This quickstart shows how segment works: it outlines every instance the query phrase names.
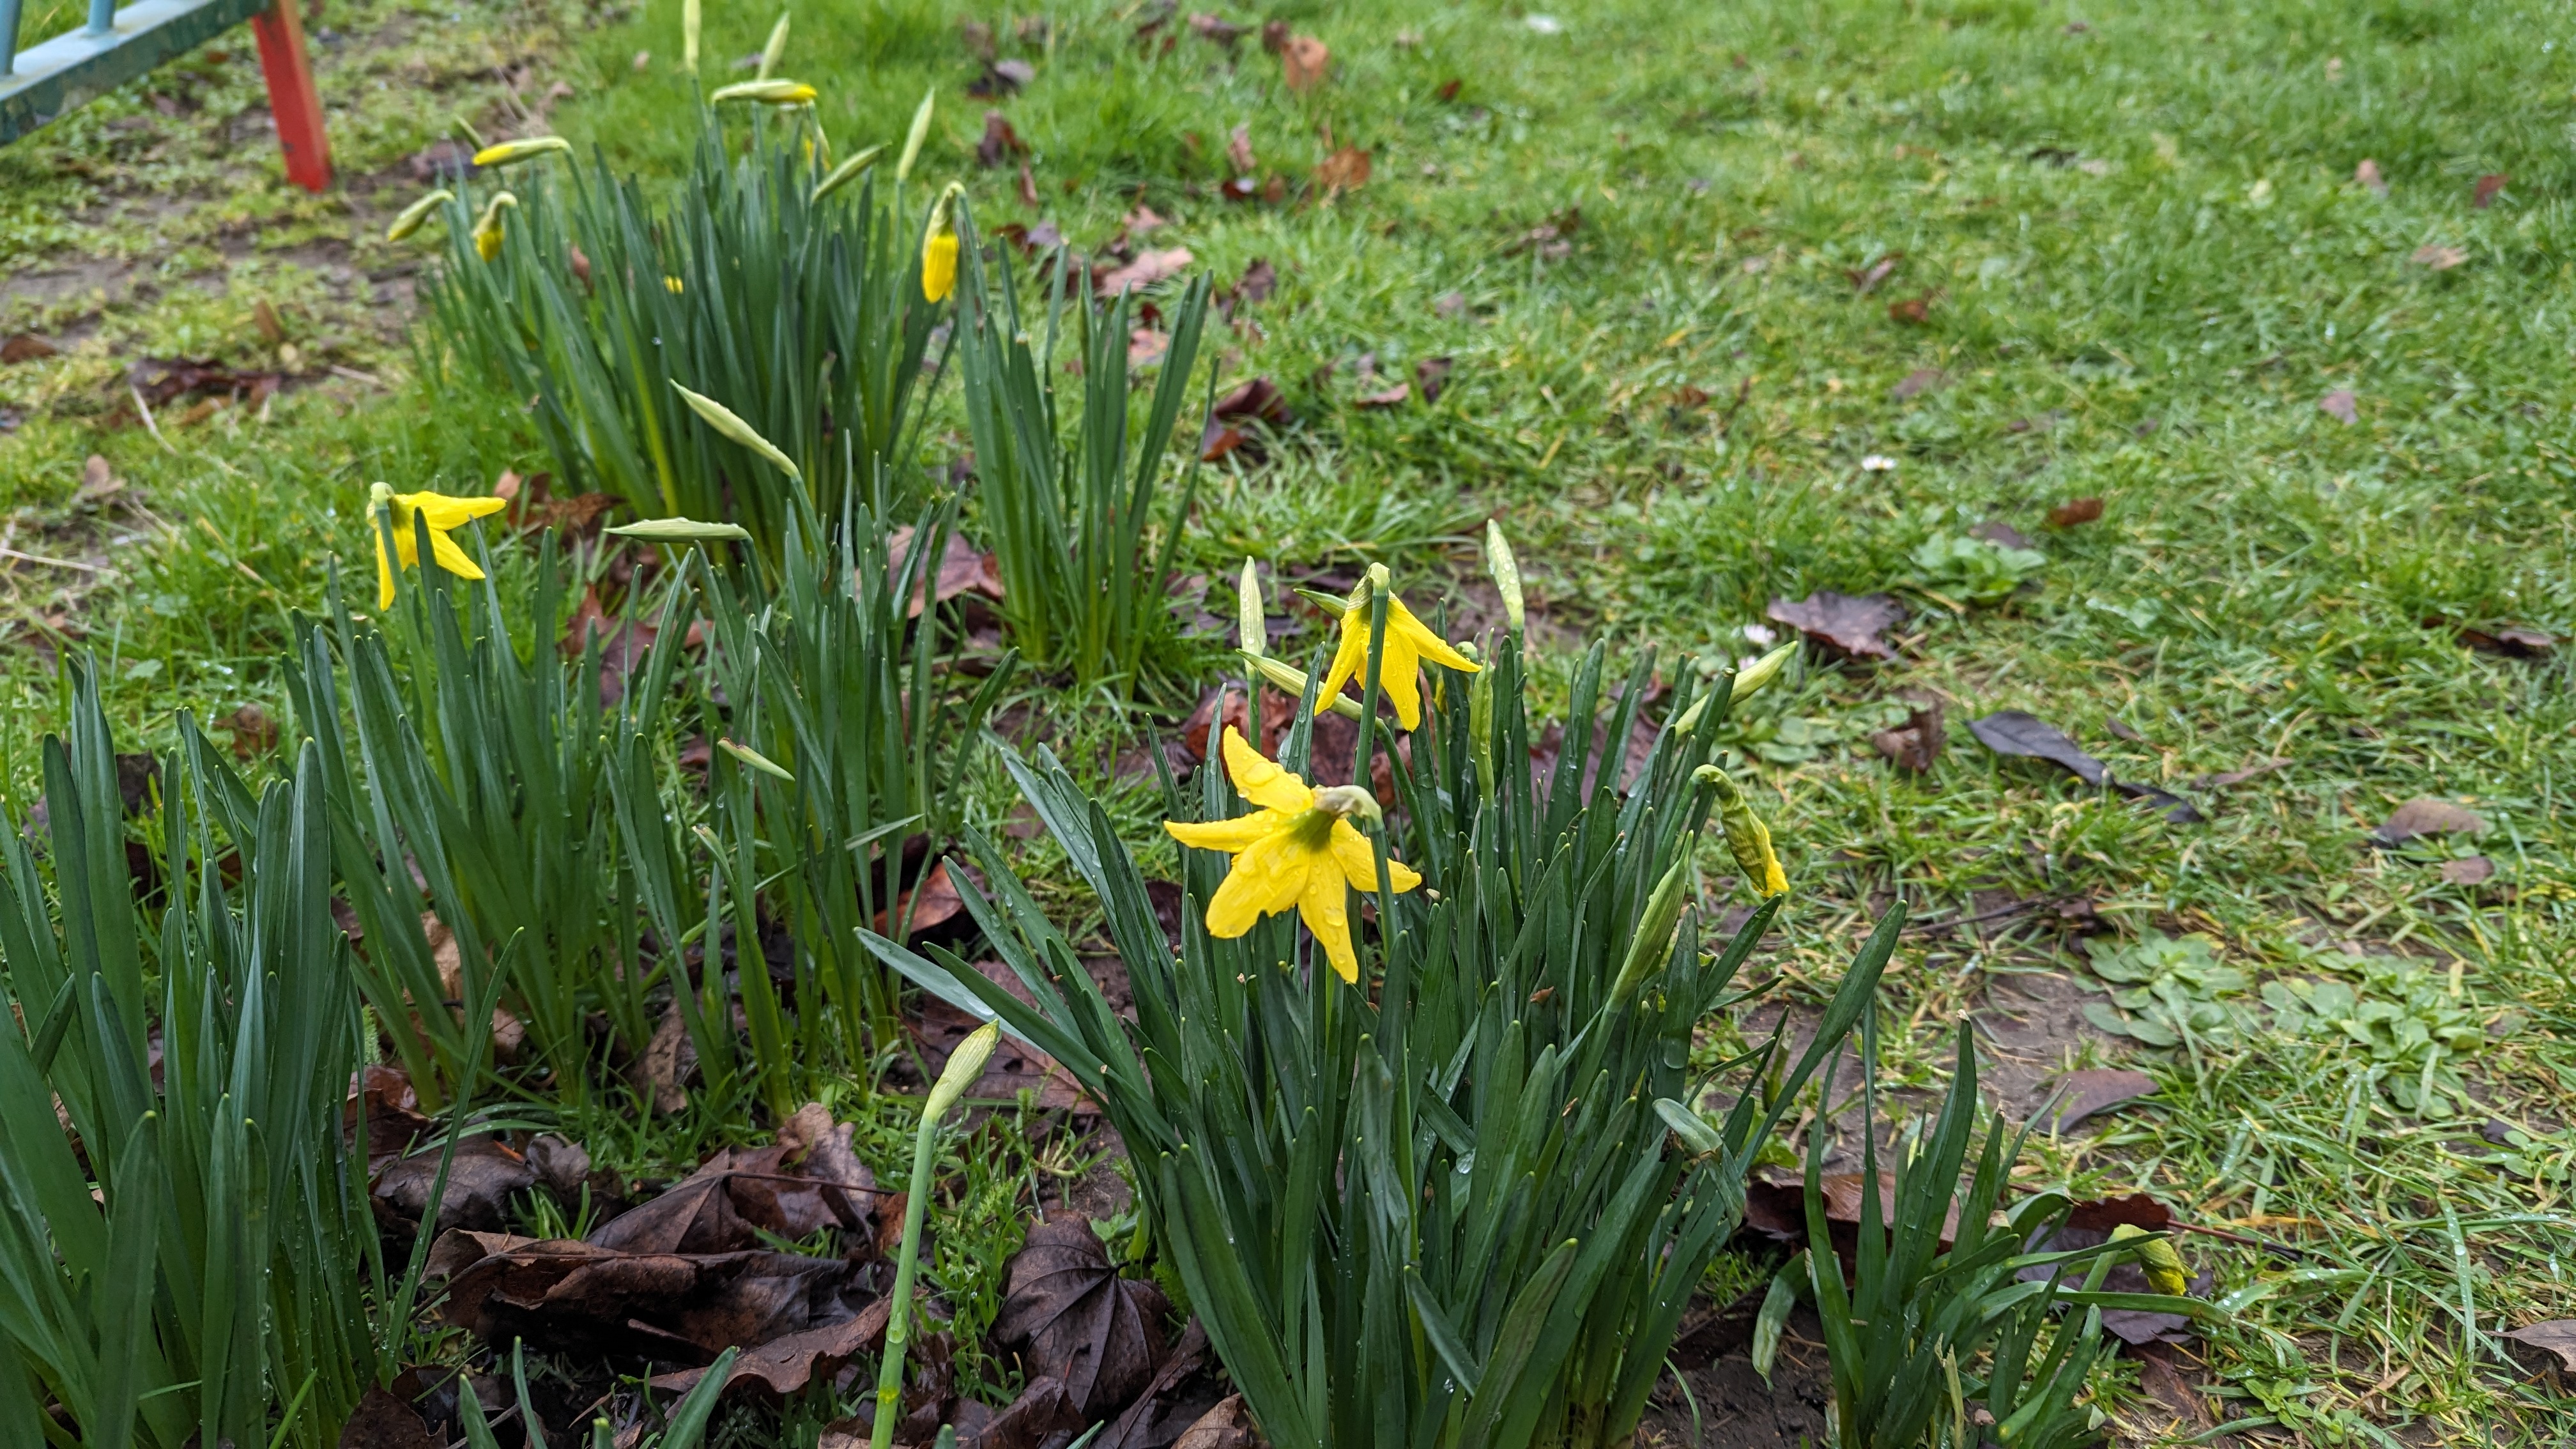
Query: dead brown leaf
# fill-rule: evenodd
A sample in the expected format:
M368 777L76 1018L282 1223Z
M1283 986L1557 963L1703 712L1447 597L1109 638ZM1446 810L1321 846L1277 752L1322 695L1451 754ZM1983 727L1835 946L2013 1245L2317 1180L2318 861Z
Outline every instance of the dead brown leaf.
M1917 774L1928 773L1940 757L1946 744L1943 704L1937 699L1927 699L1917 704L1904 725L1872 733L1872 744L1882 756L1900 768Z
M1131 329L1128 351L1128 363L1131 370L1139 370L1160 362L1168 350L1170 342L1169 335L1151 328L1141 327Z
M1928 324L1930 307L1935 299L1935 294L1927 293L1920 296L1894 301L1886 308L1890 320L1899 324L1919 326Z
M2425 836L2453 833L2481 833L2490 827L2486 818L2469 809L2432 797L2416 797L2403 803L2369 837L2376 845L2393 848Z
M2461 248L2436 244L2428 244L2417 249L2411 256L2410 260L2417 265L2423 266L2435 271L2446 271L2464 264L2468 259L2468 254Z
M899 895L894 907L896 913L910 912L906 939L917 937L960 916L964 909L963 902L949 873L947 862L943 860L934 864L915 890ZM879 910L873 928L882 933L888 928L887 912Z
M981 99L998 99L1015 94L1034 79L1034 69L1026 60L1004 59L993 63L974 81L967 86L967 95Z
M688 1100L684 1084L697 1059L680 1006L675 1002L664 1016L634 1067L638 1086L648 1091L654 1113L669 1115L685 1110Z
M1865 268L1846 269L1846 277L1860 295L1868 295L1893 275L1906 254L1900 250L1884 253Z
M1328 195L1341 191L1358 189L1369 181L1372 173L1372 160L1370 151L1355 147L1344 147L1333 152L1317 165L1313 174L1316 184Z
M2071 527L2100 520L2104 511L2104 500L2096 495L2067 500L2052 507L2047 515L2050 525L2061 528Z
M1185 246L1162 250L1147 250L1125 265L1097 275L1094 279L1094 289L1101 296L1112 296L1123 290L1139 291L1177 275L1193 263L1193 255Z
M2462 644L2474 650L2520 659L2541 659L2552 655L2559 642L2555 636L2545 631L2517 625L2503 625L2489 629L2463 628L2456 635Z
M1426 405L1437 402L1454 367L1454 359L1444 356L1420 359L1415 365L1415 383L1420 389Z
M345 1422L337 1442L339 1449L437 1449L437 1440L433 1438L420 1414L409 1404L383 1388L371 1385Z
M1180 741L1193 757L1203 762L1210 757L1210 735L1227 725L1249 735L1245 686L1237 681L1224 681L1208 690L1180 729ZM1295 701L1274 687L1262 690L1262 723L1255 743L1265 755L1273 754L1280 737L1294 717ZM1222 722L1215 717L1219 699L1225 703Z
M940 560L934 575L917 583L906 616L917 618L928 602L943 602L971 593L997 602L1005 597L997 555L977 551L953 528L944 535ZM888 555L893 576L898 579L907 567L916 532L909 524L895 529L888 537Z
M2317 408L2348 425L2357 422L2357 404L2355 395L2350 389L2338 389L2329 392L2319 399Z
M2376 161L2371 158L2363 158L2355 168L2355 181L2384 199L2389 193L2389 187Z
M1169 1307L1161 1291L1148 1281L1120 1277L1087 1219L1069 1214L1031 1226L1024 1247L1008 1266L1008 1293L992 1331L996 1342L1019 1349L1031 1375L1053 1376L1063 1382L1068 1400L1085 1419L1096 1419L1128 1403L1153 1376L1163 1354L1161 1322Z
M47 339L29 333L15 333L0 342L0 365L20 363L50 358L59 355L59 348Z
M2478 209L2487 209L2497 195L2509 186L2511 179L2508 174L2485 174L2477 178L2473 192L2473 206Z
M534 1187L538 1178L523 1156L495 1138L477 1135L458 1142L433 1229L440 1232L459 1228L496 1231L511 1221L511 1198ZM375 1171L370 1189L381 1220L419 1227L444 1154L444 1142L433 1141Z
M2141 1071L2098 1067L2070 1072L2059 1084L2061 1091L2051 1130L2061 1132L2093 1116L2160 1090L2154 1078Z
M222 719L218 725L230 731L233 737L233 748L238 758L247 760L273 752L278 746L281 736L281 729L262 707L254 703L244 703Z
M1905 619L1905 607L1891 595L1882 593L1853 597L1831 590L1820 590L1800 602L1775 597L1766 611L1771 620L1797 628L1810 640L1843 657L1858 659L1894 659L1894 649L1879 635Z
M2495 874L2495 864L2488 856L2477 855L2443 862L2437 873L2445 883L2456 885L2478 885L2489 881Z
M1892 389L1891 398L1902 401L1946 386L1949 380L1946 374L1939 369L1920 368L1911 372Z
M986 110L984 118L984 131L975 151L979 166L988 169L998 166L1006 159L1026 154L1029 148L1018 136L1004 113L998 110Z
M1174 1442L1172 1449L1251 1449L1260 1442L1240 1394L1232 1394L1220 1402L1197 1420Z
M565 658L580 658L595 638L600 663L598 689L602 707L615 707L623 698L627 678L643 663L660 629L633 610L612 619L602 607L596 585L587 585L558 645Z
M2576 1318L2540 1322L2503 1333L2503 1337L2543 1350L2559 1358L2562 1370L2576 1374Z
M1384 409L1398 407L1408 400L1411 390L1409 385L1400 382L1386 389L1362 395L1355 400L1355 406L1362 409Z
M1238 124L1230 133L1226 149L1226 155L1231 166L1237 173L1248 174L1256 169L1256 158L1250 141L1247 124Z
M1187 24L1192 33L1201 39L1230 49L1239 42L1248 31L1248 27L1228 22L1214 15L1205 13L1192 13L1187 19Z
M1285 83L1292 92L1303 94L1319 88L1329 76L1330 52L1320 40L1304 35L1289 35L1277 50L1281 58ZM1265 43L1269 36L1265 26Z

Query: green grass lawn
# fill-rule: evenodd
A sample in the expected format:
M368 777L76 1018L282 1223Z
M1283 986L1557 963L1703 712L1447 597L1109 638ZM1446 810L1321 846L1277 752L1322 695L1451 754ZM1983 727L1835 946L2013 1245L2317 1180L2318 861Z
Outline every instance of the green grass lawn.
M1657 646L1670 671L1751 654L1773 599L1892 590L1909 610L1890 663L1807 667L1743 728L1798 897L1772 963L1815 991L1892 896L1982 924L1909 938L1888 1005L1918 1039L1891 1065L1912 1086L1936 1081L1944 1023L2087 958L2052 903L2080 901L2118 937L2200 931L2251 978L2354 974L2343 946L2420 965L2428 986L2363 985L2421 1021L2454 1010L2484 1030L2453 1095L2408 1109L2387 1084L2421 1059L2266 1030L2148 1057L2163 1092L2044 1148L2042 1170L2096 1193L2148 1190L2202 1222L2299 1248L2293 1259L2207 1237L2188 1245L2235 1308L2204 1345L2225 1419L2277 1425L2308 1443L2563 1443L2576 1415L2497 1344L2503 1329L2573 1315L2576 866L2555 790L2576 768L2567 649L2529 660L2466 648L2463 629L2576 633L2576 385L2567 366L2576 133L2563 14L2538 4L2460 4L1598 3L1553 12L1415 3L1224 13L1248 32L1229 49L1158 9L1081 3L1023 11L891 0L795 13L782 72L820 87L819 117L843 148L900 139L925 88L939 100L915 183L964 179L982 225L1050 223L1092 255L1141 207L1164 219L1137 247L1180 247L1223 285L1267 261L1278 289L1209 335L1221 384L1273 378L1297 416L1263 466L1215 465L1182 550L1192 571L1227 578L1247 553L1285 576L1384 560L1418 602L1473 576L1485 517L1512 535L1563 673L1583 635ZM246 52L204 66L205 110L163 118L136 89L0 156L0 257L15 271L132 254L163 284L156 296L11 302L0 328L86 337L59 357L0 367L6 548L83 560L86 573L14 560L0 579L17 646L0 655L0 777L24 800L57 705L51 655L29 645L72 629L105 660L121 729L165 741L172 710L282 709L271 659L332 558L361 567L366 482L470 492L546 464L508 399L425 391L383 304L326 286L299 244L380 273L427 253L375 238L416 185L399 164L461 112L495 137L555 129L624 169L672 176L695 140L672 0L627 16L334 2L329 23L394 40L323 73L353 206L284 193L264 136L225 153L206 134L257 94ZM151 435L111 423L124 365L147 353L280 366L252 311L271 297L314 385ZM2053 721L2123 778L2183 793L2209 818L2189 826L1979 746L1966 722L2008 708ZM1925 775L1893 769L1868 738L1937 698L1951 748ZM2487 828L2377 850L2367 833L2419 795L2468 806ZM710 5L702 66L711 87L762 46L774 11ZM2046 558L1979 588L1948 543L1999 522ZM1275 17L1330 47L1326 83L1292 94L1258 34ZM960 20L1035 72L1016 96L970 97L985 68ZM942 469L966 445L953 385L936 396L922 462ZM2123 1365L2104 1390L2141 1443L2168 1424ZM543 123L503 104L490 73L526 54L523 96L568 84ZM136 507L77 494L90 453L104 453ZM1320 187L1316 168L1345 147L1368 152L1365 185ZM988 106L1027 151L978 165ZM2051 1039L2078 1066L2118 1054L2099 1032ZM2091 497L2099 520L2056 527L2052 508ZM1101 715L1071 730L1096 743L1132 726ZM148 186L193 200L152 212Z

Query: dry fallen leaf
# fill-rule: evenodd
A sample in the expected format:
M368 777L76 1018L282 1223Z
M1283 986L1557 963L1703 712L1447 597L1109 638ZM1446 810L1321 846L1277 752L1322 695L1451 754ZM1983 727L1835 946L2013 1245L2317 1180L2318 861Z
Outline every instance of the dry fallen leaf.
M2347 389L2338 389L2329 392L2319 399L2317 408L2348 425L2357 422L2357 405L2354 392Z
M2416 797L2403 803L2369 837L2375 844L2392 848L2424 836L2452 833L2481 833L2489 828L2489 822L2478 813L2446 801L2430 797Z
M1314 172L1315 183L1328 194L1358 188L1368 183L1372 170L1371 154L1366 150L1354 147L1345 147L1335 151L1318 164Z
M15 333L0 342L0 364L12 364L49 358L58 355L59 349L49 340L32 334Z
M1454 367L1454 359L1444 356L1425 358L1418 361L1415 368L1415 380L1426 404L1437 402Z
M2355 181L2384 199L2389 193L2389 188L2375 159L2363 158L2355 168Z
M1362 409L1382 409L1400 406L1410 397L1410 385L1400 382L1384 390L1362 395L1355 400L1355 405Z
M1859 659L1891 659L1895 651L1879 634L1904 620L1906 609L1891 595L1880 593L1854 597L1830 590L1820 590L1801 602L1775 598L1766 610L1769 619L1798 628L1807 638L1844 657Z
M1128 362L1131 370L1140 370L1159 362L1168 350L1170 342L1169 335L1150 327L1131 328L1128 352Z
M1176 275L1190 266L1195 258L1185 246L1162 250L1145 250L1127 265L1097 275L1094 280L1095 291L1101 296L1112 296L1123 290L1140 291Z
M1861 295L1868 295L1892 275L1905 255L1902 251L1892 251L1884 254L1864 269L1846 269L1846 277Z
M2048 521L2054 526L2062 528L2096 521L2103 515L2104 507L2103 499L2097 496L2068 500L2052 507L2048 514Z
M1248 133L1248 124L1239 124L1233 128L1229 136L1226 152L1230 164L1237 173L1250 173L1256 168L1256 160Z
M987 110L984 119L984 131L975 151L979 166L988 169L998 166L1006 159L1026 152L1029 148L1018 136L1003 112L996 110Z
M916 584L906 617L918 617L927 602L943 602L969 593L997 601L1006 597L997 555L976 550L953 528L944 535L941 555L934 577ZM909 555L916 532L910 524L896 528L888 537L890 581L899 577L910 565Z
M1163 1354L1161 1320L1170 1309L1160 1289L1147 1281L1120 1276L1087 1219L1069 1214L1030 1226L1025 1245L1007 1269L1008 1293L991 1332L996 1342L1019 1349L1029 1373L1059 1378L1078 1413L1095 1419L1126 1404L1153 1376Z
M1895 400L1906 400L1926 392L1936 390L1946 385L1949 379L1940 369L1918 368L1911 372L1893 388L1890 395Z
M2466 252L2460 248L2435 244L2427 244L2414 252L2410 258L2414 263L2436 271L2445 271L2462 265L2468 258Z
M273 752L278 746L281 736L281 729L265 710L255 703L243 703L218 723L232 733L234 750L238 758L246 760Z
M2494 877L2495 869L2493 861L2483 854L2443 862L2437 873L2445 883L2456 885L2481 885Z
M2576 1374L2576 1318L2541 1322L2507 1332L2502 1336L2557 1355L2563 1370Z
M2159 1088L2154 1078L2141 1071L2098 1067L2070 1072L2059 1084L2062 1091L2052 1123L2052 1130L2061 1132L2094 1115L2155 1093Z
M1172 1445L1172 1449L1249 1449L1259 1441L1239 1393L1227 1397L1190 1425Z
M2473 194L2473 206L2479 209L2488 209L2496 195L2508 187L2512 178L2505 174L2486 174L2479 177L2475 183Z
M1905 325L1924 325L1928 323L1930 309L1933 299L1933 295L1928 293L1921 296L1899 300L1890 304L1887 310L1890 320Z
M1318 88L1327 79L1330 63L1330 52L1322 42L1310 36L1290 35L1279 49L1285 81L1290 90L1302 94Z
M2489 629L2461 628L2456 635L2463 645L2474 650L2522 659L2538 659L2550 657L2559 642L2555 636L2545 631L2522 626L2502 625Z
M2157 805L2171 823L2182 824L2200 823L2202 816L2187 800L2157 787L2116 779L2104 765L2056 727L2022 710L2001 711L1971 722L1970 732L1989 749L2001 755L2039 759L2059 766L2093 787L2109 787L2126 797L2148 800Z
M1917 774L1929 772L1942 754L1946 741L1942 705L1937 699L1923 702L1916 707L1904 725L1871 734L1872 744L1884 758L1901 768Z

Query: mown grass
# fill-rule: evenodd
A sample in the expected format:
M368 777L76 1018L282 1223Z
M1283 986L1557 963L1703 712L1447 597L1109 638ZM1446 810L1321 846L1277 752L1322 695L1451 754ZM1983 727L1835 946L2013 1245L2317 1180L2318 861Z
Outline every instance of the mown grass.
M2049 556L2035 588L1992 608L1951 609L1914 587L1906 657L1880 669L1814 668L1764 706L1829 741L1811 761L1757 769L1801 893L1775 961L1812 989L1892 893L1970 915L2008 896L2086 897L2116 929L2206 930L2256 973L2311 971L2309 947L2341 940L2422 957L2496 1026L2467 1072L2477 1101L2412 1118L2352 1085L2353 1053L2267 1038L2233 1059L2160 1063L2167 1090L2090 1145L2047 1160L2087 1190L2141 1188L2306 1256L2195 1243L2225 1293L2280 1280L2211 1338L2229 1416L2279 1419L2315 1442L2557 1442L2572 1414L2494 1344L2500 1328L2576 1312L2565 1270L2576 890L2557 778L2576 765L2566 663L2476 654L2428 619L2576 632L2576 449L2564 348L2575 238L2562 18L2536 4L2180 5L1615 3L1560 10L1556 34L1501 6L1283 4L1273 13L1331 46L1332 80L1299 97L1250 35L1229 52L1128 6L967 7L902 1L796 14L786 71L823 87L822 118L844 147L899 138L926 87L941 99L918 179L966 178L985 223L1052 221L1089 252L1141 203L1222 283L1266 258L1281 287L1212 346L1223 378L1273 377L1300 417L1264 467L1215 469L1183 554L1221 578L1247 553L1285 571L1386 558L1414 591L1465 567L1482 516L1505 520L1553 627L1733 658L1772 597L1917 586L1915 548L2001 520ZM215 714L270 693L285 609L317 599L324 556L358 557L357 504L370 477L466 490L539 457L505 400L408 390L400 350L347 324L343 365L396 378L387 393L337 381L173 433L174 456L134 428L101 432L114 368L143 350L264 354L236 285L124 308L66 358L0 369L0 400L34 412L0 447L0 490L30 538L133 535L79 621L105 659L120 727L153 740L177 705ZM241 160L161 177L106 123L155 114L129 94L6 153L5 256L21 260L141 245L101 187L202 187L201 246L225 217L263 239L353 228ZM551 124L646 175L673 175L691 142L674 4L617 25L475 7L471 34L421 44L455 73L528 49L573 87ZM1932 1038L2002 971L2082 959L2053 929L1921 938L1900 956L1892 1008ZM2191 794L2211 821L2187 827L1979 749L1964 720L2007 707L2056 721L2117 771ZM406 80L372 101L350 75L361 169L383 170L444 127L451 98L488 127L490 84L426 104ZM1923 779L1891 771L1850 721L1903 688L1949 701L1952 752ZM59 714L45 660L16 649L0 665L0 752L12 790L32 780L32 739ZM2490 831L2381 852L2364 835L2416 794L2471 804ZM979 20L1038 72L1024 94L983 102L957 21ZM153 515L100 525L69 503L90 450L145 492ZM1038 208L972 155L989 104L1025 139ZM772 10L709 7L706 81L761 45ZM1439 401L1363 412L1354 403L1438 356L1455 362ZM1286 202L1222 201L1236 126ZM1132 723L1083 716L1073 763L1106 777ZM1371 150L1366 187L1309 196L1314 165L1343 145ZM2499 1164L2478 1143L2484 1117L2517 1122L2540 1146ZM964 449L953 388L935 400L926 464ZM2443 884L2437 860L2477 848L2498 866L2485 886ZM287 317L305 345L358 309L317 301ZM10 612L43 613L50 579L19 563ZM2101 521L2051 530L2051 505L2101 496ZM2225 788L2191 782L2278 759L2286 764ZM1904 253L1865 295L1849 277ZM1890 1063L1930 1082L1933 1055ZM2349 390L2351 424L2319 406Z

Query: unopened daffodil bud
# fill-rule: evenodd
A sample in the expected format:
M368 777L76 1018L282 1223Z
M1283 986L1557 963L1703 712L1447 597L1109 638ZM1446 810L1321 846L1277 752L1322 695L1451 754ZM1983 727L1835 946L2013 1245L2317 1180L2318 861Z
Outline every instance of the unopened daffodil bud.
M569 141L559 136L547 136L498 143L478 150L472 158L472 164L479 168L491 168L509 165L538 156L557 153L569 153L572 148Z
M442 188L430 192L408 206L396 216L385 234L386 241L393 242L402 240L416 233L438 207L454 199L453 191Z
M959 241L954 228L953 210L956 199L962 194L963 184L952 182L943 190L933 208L924 237L921 259L922 288L925 300L935 303L945 300L954 290L958 263Z
M1731 702L1739 703L1756 695L1772 681L1798 649L1798 642L1793 640L1766 653L1736 676L1730 695Z
M944 1118L971 1085L980 1079L985 1065L997 1045L1000 1029L998 1022L988 1021L961 1041L948 1060L925 1102L921 1119L926 1123L935 1123Z
M755 750L721 737L716 741L718 747L747 767L790 784L794 783L794 776L786 769Z
M1721 826L1737 865L1759 896L1766 899L1785 893L1790 887L1774 851L1766 825L1756 816L1740 788L1720 765L1701 765L1693 778L1716 789Z
M833 168L815 188L809 200L818 201L847 185L872 169L886 148L882 143L864 149Z
M492 197L476 222L472 235L477 254L486 262L496 260L502 248L504 232L501 215L504 208L514 208L519 204L512 192L500 191Z
M1244 560L1238 584L1238 622L1240 651L1249 656L1257 658L1266 655L1267 642L1266 623L1262 598L1254 562L1248 555Z
M1522 580L1515 556L1496 521L1489 520L1486 538L1486 558L1489 571L1500 595L1508 627L1516 637L1525 632L1525 604Z
M810 84L784 79L744 81L721 88L709 98L712 103L742 101L779 106L795 106L808 104L816 99L818 92Z
M1689 850L1685 847L1659 881L1649 897L1612 992L1613 1001L1623 1001L1633 996L1651 975L1668 963L1673 937L1688 895L1690 871Z
M1309 685L1309 675L1280 660L1239 651L1248 667L1274 686L1289 694L1302 698ZM1321 702L1323 706L1354 722L1362 716L1359 704L1345 697L1337 695Z
M2130 1243L2151 1286L2158 1293L2181 1296L2188 1292L2190 1280L2188 1272L2172 1242L2162 1235L2151 1234L2134 1225L2123 1223L2112 1228L2111 1241Z
M683 48L682 68L687 74L696 75L699 69L699 55L702 24L702 0L682 0Z
M761 53L756 78L760 80L769 80L784 52L790 25L790 13L783 11L776 22Z
M926 92L911 121L905 144L899 158L896 174L898 184L908 181L927 136L935 107L936 89L935 85Z
M792 478L802 481L801 469L785 454L724 405L671 380L671 386L679 393L690 408L720 434L752 451Z

